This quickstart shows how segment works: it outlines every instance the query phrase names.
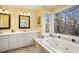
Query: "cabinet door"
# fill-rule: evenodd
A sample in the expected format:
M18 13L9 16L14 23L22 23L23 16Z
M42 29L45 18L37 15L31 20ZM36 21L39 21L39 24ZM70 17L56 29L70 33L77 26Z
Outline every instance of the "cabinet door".
M32 34L28 33L24 34L24 44L25 46L33 44L32 36L33 38Z
M0 36L0 51L4 51L9 49L8 42L8 36L4 35L5 36Z
M33 40L35 38L35 34L33 33L28 33L27 36L28 37L25 36L26 39L27 37L26 41L27 44L30 45L34 43Z
M18 48L18 39L16 34L12 35L9 35L9 49L13 49Z
M25 43L24 34L19 34L18 37L18 47L22 47L26 45L25 44L24 41Z
M27 39L28 35L29 34L23 34L23 39L24 41L23 45L25 46L29 45L28 42L28 37Z
M33 40L34 39L38 36L35 36L38 34L35 33L25 33L21 34L18 34L18 47L21 47L30 45L34 43Z
M32 34L34 34L34 39L37 38L38 38L42 35L38 32Z

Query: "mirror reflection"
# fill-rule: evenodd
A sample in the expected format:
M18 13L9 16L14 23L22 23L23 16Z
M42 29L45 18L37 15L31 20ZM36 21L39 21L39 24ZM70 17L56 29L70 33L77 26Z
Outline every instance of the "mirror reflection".
M10 27L10 14L8 14L0 13L0 29L9 29Z
M30 16L19 15L19 28L30 28Z

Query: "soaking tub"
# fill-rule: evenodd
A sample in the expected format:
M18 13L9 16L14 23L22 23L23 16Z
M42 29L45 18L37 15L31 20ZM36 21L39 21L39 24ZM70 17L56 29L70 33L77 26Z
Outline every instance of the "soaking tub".
M44 46L48 48L48 50L51 50L49 52L64 53L79 53L79 45L72 42L67 41L62 39L56 38L50 38L52 37L44 39L43 38L42 42Z

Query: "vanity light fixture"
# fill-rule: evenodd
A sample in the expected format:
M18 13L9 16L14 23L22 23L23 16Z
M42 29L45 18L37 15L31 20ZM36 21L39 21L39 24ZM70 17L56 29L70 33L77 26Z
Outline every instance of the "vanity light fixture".
M22 15L22 12L20 12L20 15Z
M0 12L2 12L2 9L0 7Z
M24 12L20 12L20 15L26 15L26 13Z
M30 13L20 12L20 15L28 15L29 17Z
M8 13L8 12L7 8L0 8L0 12L3 13Z
M26 15L25 11L23 14Z
M8 11L6 7L5 9L5 13L8 13Z
M27 14L24 10L23 13L21 10L20 15L28 15L29 17L30 13L28 11Z

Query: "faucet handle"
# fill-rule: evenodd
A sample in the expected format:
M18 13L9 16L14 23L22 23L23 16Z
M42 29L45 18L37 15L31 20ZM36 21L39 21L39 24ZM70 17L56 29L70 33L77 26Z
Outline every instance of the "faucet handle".
M52 37L52 34L49 35Z
M14 32L13 28L11 31L12 32Z
M44 38L43 34L41 37Z

